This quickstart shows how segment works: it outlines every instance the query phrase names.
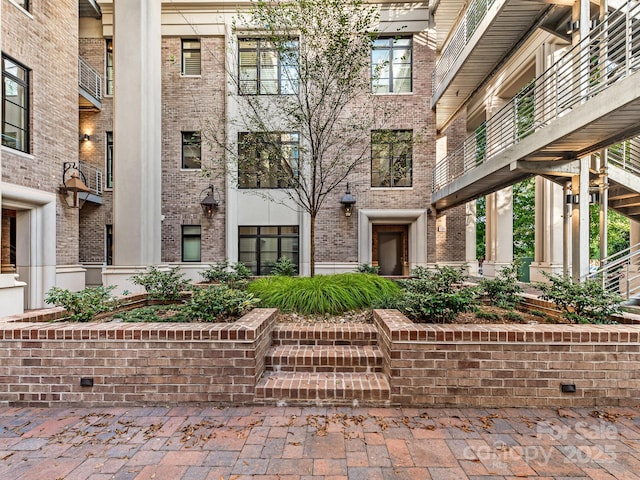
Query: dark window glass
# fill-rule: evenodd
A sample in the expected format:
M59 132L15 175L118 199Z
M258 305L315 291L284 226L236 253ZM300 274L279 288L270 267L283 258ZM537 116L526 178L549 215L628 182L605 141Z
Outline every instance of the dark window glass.
M113 226L107 223L106 228L105 235L106 265L113 265Z
M371 63L372 93L407 93L412 91L412 39L409 37L393 37L391 38L379 38L374 41L371 56Z
M201 262L201 225L182 225L182 262Z
M201 136L200 132L182 132L182 163L181 167L184 169L201 169Z
M113 95L114 85L114 68L113 47L113 43L111 39L106 39L106 74L105 78L106 86L106 95Z
M113 158L113 132L106 132L106 188L113 188Z
M412 140L413 132L410 130L377 130L372 132L372 152L371 183L372 187L406 187L412 185Z
M240 226L239 231L239 261L246 265L255 275L260 276L269 275L275 262L281 257L288 257L299 269L299 231L298 226L272 226L246 227Z
M299 145L299 133L271 132L239 133L238 144L239 153L238 178L239 188L286 188L292 186L292 182L298 175Z
M2 145L24 152L29 152L29 101L28 70L23 66L12 60L4 56L2 58L2 75L3 79L2 92L3 103L2 114Z

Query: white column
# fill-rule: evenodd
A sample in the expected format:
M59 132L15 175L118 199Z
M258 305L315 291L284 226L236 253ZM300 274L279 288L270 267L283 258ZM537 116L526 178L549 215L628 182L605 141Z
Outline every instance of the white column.
M483 275L488 278L494 278L502 268L511 264L513 260L513 212L512 199L513 191L512 187L508 187L486 196L486 259L483 265Z
M106 269L105 285L118 285L117 294L120 288L132 291L139 289L127 283L127 279L133 272L161 262L161 2L154 0L114 1L114 160L114 201L113 214L114 236L114 267Z
M562 187L542 177L536 177L535 192L535 246L534 261L530 267L530 282L546 281L543 272L550 274L562 274L563 268L563 230L564 200Z
M584 157L579 159L580 167L580 173L572 178L572 195L579 194L579 202L573 204L572 215L572 276L575 281L579 280L587 274L589 270L589 157Z
M465 249L466 249L465 260L468 267L468 274L471 276L478 276L478 260L476 257L476 201L467 202L466 206Z

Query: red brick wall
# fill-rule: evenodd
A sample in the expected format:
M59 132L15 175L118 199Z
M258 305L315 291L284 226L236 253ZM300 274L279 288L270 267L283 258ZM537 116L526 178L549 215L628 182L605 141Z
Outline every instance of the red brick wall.
M47 406L58 404L81 404L85 406L151 404L174 404L208 402L238 405L253 402L255 386L264 369L264 357L271 343L271 333L275 320L276 310L255 310L237 322L228 324L168 325L96 323L91 324L7 323L0 328L0 401L18 405ZM94 387L80 387L80 377L94 378Z
M414 324L397 311L380 310L375 312L375 321L379 331L379 342L385 358L385 369L390 379L392 404L407 405L444 405L490 407L509 407L530 406L543 407L608 405L613 406L635 406L640 395L640 326L624 325L448 325ZM573 394L561 393L561 383L575 383L577 391Z
M77 160L78 154L78 2L73 0L58 0L54 2L42 1L30 1L30 16L11 2L2 2L2 51L29 69L30 107L29 118L30 148L27 156L10 149L3 150L2 169L2 180L8 183L29 187L46 192L57 193L61 180L64 162ZM57 265L78 264L78 211L62 205L58 197L57 206L56 241Z

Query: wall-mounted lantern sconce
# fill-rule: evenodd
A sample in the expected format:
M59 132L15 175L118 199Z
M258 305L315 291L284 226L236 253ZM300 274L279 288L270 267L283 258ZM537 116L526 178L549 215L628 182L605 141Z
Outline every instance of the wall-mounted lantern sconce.
M565 203L568 204L579 204L579 194L570 194L572 193L568 194L567 193Z
M580 194L566 194L566 204L580 204ZM599 203L600 199L600 196L598 192L589 192L589 204L592 205Z
M349 184L347 183L345 195L342 198L340 202L342 205L343 210L346 217L352 216L353 206L356 202L355 198L350 191Z
M574 20L576 21L571 21L567 22L566 29L566 31L567 35L571 35L573 33L578 31L580 27L580 21L578 20ZM598 25L598 21L593 19L589 21L589 26L590 30L591 30L595 29Z
M212 218L215 212L218 208L220 203L219 196L215 190L214 185L210 185L201 192L201 198L200 205L202 208L203 212L207 218Z
M81 141L83 142L87 142L91 140L91 138L89 134L86 133L81 136Z
M64 162L63 167L62 184L59 189L61 194L65 200L66 204L71 208L82 208L86 200L86 195L82 196L81 193L86 193L90 192L84 180L84 176L75 162Z
M572 34L574 32L579 30L580 24L579 20L575 20L577 21L571 21L567 22L566 31L568 35Z

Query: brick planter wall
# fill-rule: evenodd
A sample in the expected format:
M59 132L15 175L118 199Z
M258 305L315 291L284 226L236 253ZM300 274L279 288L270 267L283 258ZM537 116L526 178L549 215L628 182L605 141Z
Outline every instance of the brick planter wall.
M379 344L384 356L384 370L389 377L392 405L440 405L500 407L535 406L636 406L640 397L640 325L450 325L415 324L395 310L377 310L373 318L379 332ZM576 393L561 393L562 383L575 383Z
M640 325L442 325L414 324L396 310L377 310L372 325L313 326L293 332L291 326L276 326L276 310L259 308L235 323L223 324L50 323L65 314L63 309L51 309L20 317L6 317L0 324L0 404L27 406L79 405L90 406L206 403L237 405L281 401L302 404L320 400L325 404L347 404L351 397L373 404L415 406L437 405L501 407L522 406L636 406L640 397ZM302 366L302 372L265 372L267 357L271 363ZM302 375L286 393L278 376ZM364 374L355 368L344 372L346 353L350 362L370 366ZM296 354L279 360L280 349L291 349L292 342L298 344ZM312 375L331 378L321 396L319 381ZM561 393L562 384L576 384L576 393ZM93 378L93 387L80 387L80 378ZM375 395L361 390L374 384L380 387ZM328 368L331 359L336 359L337 373ZM317 356L320 367L308 373ZM359 347L367 354L353 357ZM357 339L346 343L345 336Z
M271 342L271 331L275 323L276 309L256 309L235 323L168 324L104 323L46 323L8 322L0 324L0 402L25 406L50 406L56 404L94 406L148 404L173 404L205 402L233 404L251 403L254 399L256 383L264 371L264 359ZM94 378L94 387L80 387L80 378ZM38 316L53 317L60 314L61 308Z

